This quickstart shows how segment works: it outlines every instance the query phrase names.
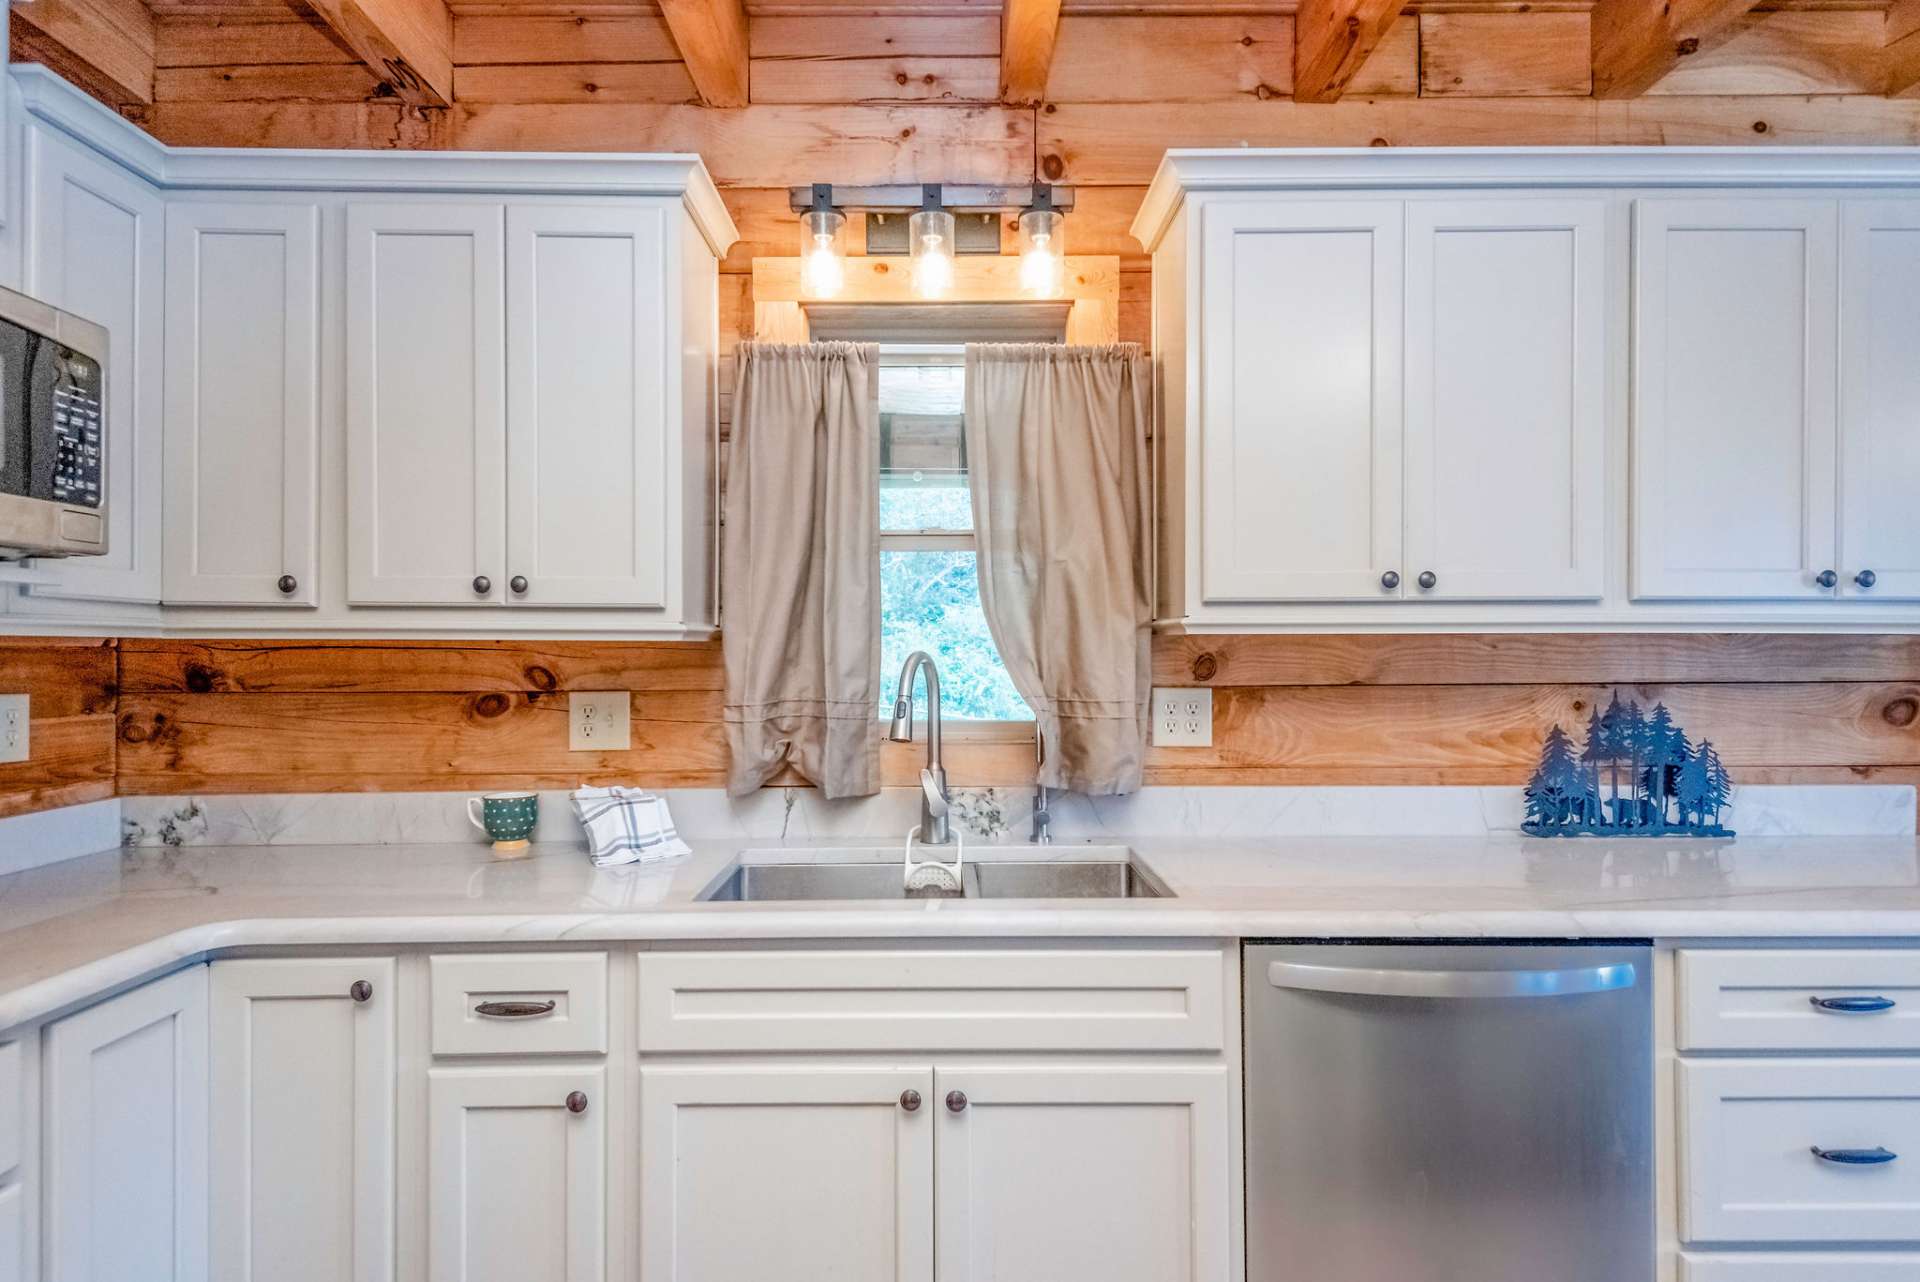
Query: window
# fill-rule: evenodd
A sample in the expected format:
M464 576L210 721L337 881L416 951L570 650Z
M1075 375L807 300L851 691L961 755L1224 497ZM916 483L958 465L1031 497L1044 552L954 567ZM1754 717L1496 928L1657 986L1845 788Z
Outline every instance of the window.
M907 654L924 648L938 664L944 717L962 720L1031 720L1032 713L1011 682L989 632L981 607L963 428L965 367L959 346L883 346L879 379L882 666L881 717L891 716L896 679Z

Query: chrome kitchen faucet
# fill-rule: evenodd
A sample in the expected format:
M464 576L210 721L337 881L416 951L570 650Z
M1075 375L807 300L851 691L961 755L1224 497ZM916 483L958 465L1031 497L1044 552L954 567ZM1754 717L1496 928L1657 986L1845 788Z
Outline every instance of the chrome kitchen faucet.
M951 841L948 788L941 757L941 706L937 665L926 651L915 651L908 656L902 668L888 739L897 742L912 742L913 684L916 673L924 669L927 694L927 723L928 763L920 775L922 802L920 838L924 844L944 845Z

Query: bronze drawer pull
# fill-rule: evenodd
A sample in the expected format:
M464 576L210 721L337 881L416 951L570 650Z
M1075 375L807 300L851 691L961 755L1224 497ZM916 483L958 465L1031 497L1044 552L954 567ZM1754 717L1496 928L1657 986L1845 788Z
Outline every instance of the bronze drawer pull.
M544 1016L553 1012L557 1006L554 1000L539 1001L484 1001L474 1007L475 1013L484 1017L499 1018L528 1018Z

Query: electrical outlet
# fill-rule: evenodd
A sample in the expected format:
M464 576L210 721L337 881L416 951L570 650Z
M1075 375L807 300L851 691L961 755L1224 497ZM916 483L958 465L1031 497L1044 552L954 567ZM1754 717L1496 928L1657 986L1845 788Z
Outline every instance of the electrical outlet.
M12 695L0 695L0 763L26 761L29 756L29 696L25 694Z
M1153 742L1156 746L1204 747L1212 744L1212 692L1209 687L1194 688L1153 688L1151 703Z
M610 751L629 749L631 745L631 697L628 691L610 692L571 692L570 697L569 750Z

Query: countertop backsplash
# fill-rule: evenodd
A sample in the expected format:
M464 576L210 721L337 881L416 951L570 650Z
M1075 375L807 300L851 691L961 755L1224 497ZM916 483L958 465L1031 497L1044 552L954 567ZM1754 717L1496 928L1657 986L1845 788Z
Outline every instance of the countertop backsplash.
M1127 797L1054 796L1051 806L1053 840L1060 843L1131 837L1462 837L1518 833L1523 817L1522 790L1516 787L1228 787L1150 787ZM408 792L127 797L120 800L124 846L381 844L483 841L466 817L465 792ZM918 820L918 789L888 788L873 798L831 801L809 788L771 788L738 801L713 788L663 789L680 833L690 838L730 838L753 842L812 841L840 837L903 837ZM1916 789L1910 785L1737 786L1732 815L1742 837L1913 836L1916 826ZM1029 788L962 788L954 790L954 817L969 841L1010 844L1028 841L1034 794ZM542 791L537 842L581 841L565 791Z

